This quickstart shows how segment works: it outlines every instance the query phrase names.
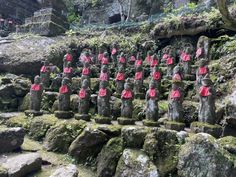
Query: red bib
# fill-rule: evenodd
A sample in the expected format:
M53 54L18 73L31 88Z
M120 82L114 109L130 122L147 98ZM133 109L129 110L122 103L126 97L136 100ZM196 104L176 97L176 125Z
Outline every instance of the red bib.
M34 84L31 86L31 90L35 91L39 91L41 88L42 87L38 84Z
M208 68L205 66L199 68L199 73L198 71L199 75L204 75L208 73Z
M42 66L40 72L45 73L47 70L46 66Z
M59 93L64 94L69 92L68 86L66 85L64 85L60 87L59 92Z
M132 92L129 90L123 90L122 93L121 98L123 98L128 99L133 98Z
M202 55L202 48L198 48L196 52L196 57L200 57L198 56Z
M179 73L178 73L174 75L172 79L173 80L177 81L181 81L182 79Z
M117 53L117 49L115 48L113 48L112 51L112 55L115 55Z
M173 58L169 57L166 59L166 64L168 65L172 65L173 63Z
M142 61L143 60L139 59L137 61L136 59L135 65L138 66L142 65Z
M203 86L200 88L199 94L204 97L206 97L210 95L211 93L209 91L209 87Z
M101 62L104 56L104 54L102 53L98 55L98 61L100 61Z
M72 68L70 67L71 68L66 67L65 69L64 67L64 73L68 74L72 73Z
M170 99L179 98L180 98L181 95L179 90L172 90L171 93L170 97L172 98Z
M90 73L90 69L88 68L83 68L82 73L84 75L89 75Z
M109 63L108 58L104 57L103 57L101 62L103 65L107 65Z
M146 58L146 61L149 65L150 63L152 59L152 58L149 54Z
M163 57L163 59L167 60L165 59L169 58L169 55L168 54L164 54Z
M126 59L124 57L120 57L119 60L120 63L125 64L126 63Z
M71 62L72 60L72 55L70 54L66 54L66 61Z
M153 71L153 79L156 80L160 80L161 75L159 71L155 71L154 73Z
M79 98L84 99L86 96L86 90L82 88L79 92Z
M106 96L107 94L107 89L105 88L106 89L101 88L99 91L99 96L102 97Z
M186 62L190 61L190 55L185 53L183 53L182 58L183 61Z
M135 80L141 80L143 77L143 72L142 71L140 72L136 72L135 75Z
M154 66L158 65L158 61L159 60L155 59L151 61L151 67L156 67Z
M124 81L125 79L125 74L123 73L117 73L116 80L120 81Z
M150 89L149 91L149 95L151 98L155 98L156 96L156 89Z
M106 73L101 72L100 76L100 80L103 81L108 81L108 74Z
M135 56L131 56L130 61L134 62L136 60Z

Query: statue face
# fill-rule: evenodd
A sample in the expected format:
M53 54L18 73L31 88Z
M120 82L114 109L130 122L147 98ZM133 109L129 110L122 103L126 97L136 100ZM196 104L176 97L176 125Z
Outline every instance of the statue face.
M100 88L104 88L103 89L107 87L108 86L108 82L106 81L101 81L100 84Z
M48 66L49 64L48 60L47 62L46 60L44 63L44 66Z
M149 88L153 89L154 87L155 89L155 85L156 86L154 82L151 81L149 85Z
M125 83L124 85L124 89L127 90L131 90L131 88L129 83Z
M175 84L173 84L172 87L173 90L177 90L178 88L179 87Z
M35 76L34 81L35 84L40 84L41 80L39 76Z
M71 67L71 63L69 61L67 64L67 67Z
M89 84L88 85L88 81L87 80L83 80L82 87L83 89L87 89Z
M142 70L142 66L138 66L136 70L137 72L141 72Z
M67 85L69 83L69 79L67 78L63 78L62 83L62 85Z
M85 62L84 65L84 67L88 68L89 67L89 63L87 62Z
M173 70L174 75L175 74L180 72L180 67L176 66Z
M107 72L108 70L107 66L104 65L102 68L102 72Z

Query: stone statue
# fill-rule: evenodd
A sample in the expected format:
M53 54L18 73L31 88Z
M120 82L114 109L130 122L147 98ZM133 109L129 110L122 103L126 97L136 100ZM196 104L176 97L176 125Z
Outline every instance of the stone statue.
M82 64L87 63L92 64L92 59L90 55L89 51L86 51L85 53L81 55L80 59L81 63L84 63Z
M191 55L191 49L192 48L188 47L181 53L180 57L183 67L184 74L187 75L191 75L191 69L192 71L191 64L192 60Z
M106 53L105 51L104 56L101 61L101 65L108 65L109 63L109 56L107 52Z
M184 113L182 103L183 101L180 89L179 89L178 85L175 84L177 83L173 83L172 85L172 89L169 96L168 114L169 120L177 122L184 122Z
M28 109L25 113L27 116L31 114L35 116L39 116L43 114L40 110L41 106L42 97L43 89L43 85L42 87L40 76L35 76L34 80L34 84L32 86L31 84L30 95L30 104L29 111Z
M147 55L145 59L146 64L149 65L151 64L152 57L152 53L153 52L149 51L148 50Z
M149 88L146 94L146 119L147 120L143 121L144 125L150 126L153 125L153 126L157 125L157 120L159 119L158 110L159 112L158 105L159 93L156 87L155 81L152 80L149 85ZM147 123L150 122L150 124Z
M67 78L71 79L73 75L73 68L71 67L71 63L69 62L68 61L67 65L63 70L63 77L67 77Z
M97 64L101 65L102 60L104 56L104 50L103 49L99 49L99 53L97 59Z
M48 88L50 84L50 70L49 63L50 62L46 61L42 63L44 64L43 65L40 70L40 75L41 81L43 85L44 88Z
M126 68L126 60L125 56L123 52L121 52L121 53L118 60L118 69L120 66L124 66L122 67Z
M119 68L117 73L116 74L116 80L115 78L116 86L116 92L119 96L121 94L124 89L125 77L125 70L123 65L122 64Z
M158 57L155 53L151 58L150 64L151 70L152 71L154 67L158 65L159 63Z
M179 65L176 65L173 70L173 74L172 78L173 82L182 82L183 78L184 78L183 74L182 69Z
M82 83L82 86L78 94L79 98L78 110L78 114L75 115L75 118L80 120L81 119L87 121L91 120L90 119L90 115L87 113L89 113L90 105L90 98L91 94L90 92L89 83L87 79L84 79Z
M160 91L161 83L161 77L162 75L160 70L157 64L153 69L151 73L151 79L154 83L155 82L156 87L158 90L159 91Z
M175 65L175 60L173 52L174 52L173 49L169 49L169 52L166 59L165 60L167 67L167 71L166 76L168 77L172 77L174 65Z
M124 90L122 91L121 98L122 102L121 109L121 116L122 117L118 118L118 123L122 125L127 125L131 124L131 126L135 122L133 118L132 120L133 108L133 103L134 95L132 91L131 83L130 79L127 79L124 85Z
M198 91L201 86L202 84L202 80L208 73L209 75L209 69L207 65L207 60L203 59L202 58L199 62L199 67L196 72L196 87Z
M135 77L134 82L134 92L135 96L140 97L142 95L143 91L143 85L144 75L142 65L139 65L136 69Z
M216 111L215 102L216 94L215 90L212 85L212 82L208 74L202 79L202 85L200 88L199 92L200 104L199 113L198 117L200 122L203 122L211 124L215 124L216 116Z
M107 65L103 65L101 69L101 71L99 79L101 81L109 81L110 77L108 67Z
M209 58L209 52L210 42L209 38L205 36L201 36L198 41L197 45L196 58L197 59L199 60L202 59L208 60Z
M62 84L59 90L59 94L58 99L59 102L58 107L58 111L55 111L55 116L59 118L63 118L65 119L73 117L73 113L71 112L70 111L70 100L71 90L69 85L70 81L70 79L66 77L64 77L62 81Z
M136 68L143 65L143 61L141 57L141 55L142 54L138 53L136 58L135 65Z
M71 63L73 59L73 57L71 53L71 52L70 48L64 56L63 61L63 68L67 67L67 63L70 62Z
M113 47L111 51L111 56L112 62L114 65L117 61L118 51L118 43L116 42L114 42Z
M84 66L82 70L81 83L82 86L84 80L87 80L88 81L89 89L91 86L91 79L90 78L91 74L90 65L87 61L86 63L85 61Z
M135 54L134 53L130 56L129 63L130 65L134 65L136 60Z

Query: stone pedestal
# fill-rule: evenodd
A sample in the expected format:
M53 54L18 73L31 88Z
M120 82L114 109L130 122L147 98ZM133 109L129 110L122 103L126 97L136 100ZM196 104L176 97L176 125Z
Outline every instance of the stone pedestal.
M111 118L107 117L104 117L99 116L95 117L95 122L99 124L111 124Z
M91 116L87 114L75 114L75 119L78 120L90 121Z
M130 118L119 117L118 119L117 119L119 124L122 125L134 125L135 124L135 120L134 120Z
M217 138L218 138L222 135L222 131L223 131L221 126L219 125L212 125L207 123L199 122L192 122L190 126L191 132L195 133L199 133L202 132L207 133Z
M35 116L39 116L43 115L43 112L41 111L27 110L25 112L26 117L27 116L31 116L31 115L35 117Z
M142 121L143 123L143 125L151 127L156 127L160 126L160 123L158 122L153 121L149 120L146 120L146 119Z
M166 121L164 124L166 129L177 130L175 131L180 131L184 130L185 126L185 123L183 123L172 121Z
M74 117L74 113L70 111L55 111L54 113L57 118L62 119L69 119Z

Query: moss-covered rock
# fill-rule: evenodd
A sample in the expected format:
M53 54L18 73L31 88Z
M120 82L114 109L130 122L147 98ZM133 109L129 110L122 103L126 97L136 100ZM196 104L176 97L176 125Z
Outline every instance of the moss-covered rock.
M37 117L33 118L30 122L29 129L29 134L34 140L38 140L39 141L43 139L45 137L46 133L50 127L56 124L58 120L54 115L45 115Z
M26 130L29 130L29 122L30 118L26 117L24 113L21 114L17 116L13 117L6 121L6 125L10 127L22 127Z
M186 143L181 147L178 157L179 157L178 166L178 173L180 176L187 177L191 176L198 177L214 177L218 176L223 177L232 177L236 176L236 171L234 166L234 162L231 155L218 143L214 137L208 134L204 133L199 133L188 138Z
M99 154L97 160L97 176L100 177L110 177L114 176L117 164L118 164L119 159L122 154L123 150L123 140L120 138L113 138L108 141L108 142L103 148L101 152Z
M227 137L220 138L218 141L218 143L220 143L223 148L227 150L229 153L236 154L236 137L231 136L227 136Z
M48 151L61 152L67 152L69 147L72 142L82 131L85 127L86 126L86 122L81 120L80 121L74 120L67 120L58 123L50 128L47 133L45 138L44 145Z
M130 176L141 177L147 176L154 177L158 177L159 175L157 169L157 168L150 159L143 151L130 149L125 149L118 163L118 165L116 169L115 177L126 177Z
M110 137L120 136L119 135L121 134L121 130L122 126L118 125L97 125L97 129L105 133Z

